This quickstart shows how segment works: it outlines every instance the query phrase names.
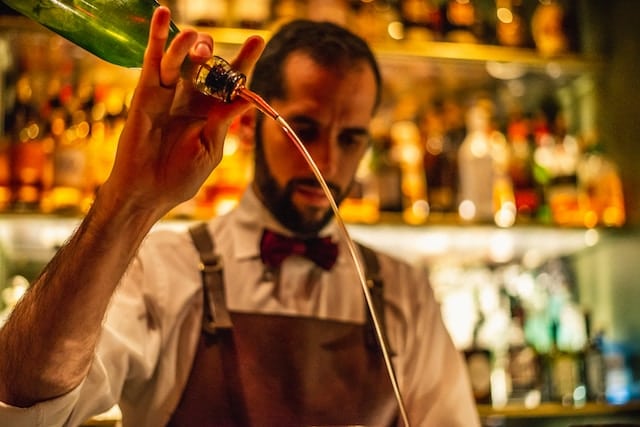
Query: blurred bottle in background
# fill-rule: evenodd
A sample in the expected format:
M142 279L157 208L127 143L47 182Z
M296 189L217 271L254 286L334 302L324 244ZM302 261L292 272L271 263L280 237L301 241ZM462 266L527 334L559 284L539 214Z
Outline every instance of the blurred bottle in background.
M523 0L496 0L496 40L499 45L513 47L528 47L531 45L529 33L529 25L527 16L526 16L523 4Z
M512 226L515 220L515 206L511 181L508 173L509 155L506 139L502 133L495 129L492 122L494 105L492 101L485 99L478 99L469 109L467 113L467 133L464 140L459 149L458 160L460 181L459 194L459 215L464 221L493 222L501 226Z
M437 100L425 108L421 116L419 123L424 149L424 166L427 191L427 197L430 215L456 212L458 184L458 163L457 159L459 147L461 141L446 128L447 124L444 100Z
M593 227L597 225L620 227L624 224L626 218L622 185L621 179L616 164L607 156L599 139L595 136L586 136L584 149L577 166L577 174L581 195L583 222L586 227Z
M531 33L537 50L542 56L551 57L560 55L577 50L579 43L577 20L577 9L580 3L570 0L539 0L531 18Z
M230 6L228 0L176 0L176 18L186 24L207 27L224 27L230 25Z
M602 330L594 330L590 313L586 310L585 315L585 324L588 341L584 351L584 371L585 383L587 390L587 397L589 401L598 402L604 402L606 399L606 365L603 347L604 333Z
M235 0L230 3L230 25L234 27L250 29L261 29L266 28L269 23L272 19L271 15L272 9L271 0Z
M16 88L16 103L13 110L12 127L12 139L10 157L11 174L12 210L20 212L39 210L40 201L45 190L45 167L48 149L44 142L44 125L36 104L32 101L32 94L33 90L32 81L29 75L25 74L18 80Z
M535 407L541 402L541 366L539 354L531 344L527 342L525 335L524 328L526 320L526 312L520 299L516 298L510 298L511 316L511 322L509 330L508 344L508 372L510 384L509 396L508 398L509 402L522 405L526 407Z
M534 145L531 133L531 126L529 118L524 115L520 109L517 109L511 113L507 126L506 135L509 147L509 174L513 187L515 207L519 218L530 219L534 217L539 207L540 192L535 183L533 168L533 155Z
M442 10L444 41L460 43L482 43L486 42L486 30L484 22L478 8L477 1L473 0L447 0L443 3Z
M404 37L409 40L430 41L436 41L442 38L443 27L442 12L437 2L430 0L400 0L400 15L404 30Z

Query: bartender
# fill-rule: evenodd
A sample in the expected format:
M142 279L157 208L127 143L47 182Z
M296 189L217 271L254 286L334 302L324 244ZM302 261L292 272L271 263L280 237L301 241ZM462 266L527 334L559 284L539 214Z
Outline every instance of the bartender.
M208 35L185 29L165 49L170 19L169 9L160 6L153 15L144 63L120 141L113 171L97 195L89 214L23 297L0 332L0 417L2 426L75 426L118 403L124 426L207 426L396 425L404 408L411 426L480 426L464 364L446 330L425 272L393 258L358 246L365 263L384 339L376 341L375 329L344 237L339 233L329 202L305 161L276 122L262 115L242 98L227 104L201 95L180 78L180 65L187 55L197 64L211 57L214 43ZM245 41L232 65L246 74L253 68L252 87L291 125L315 161L338 204L349 193L359 163L369 145L368 125L381 99L381 76L374 56L365 42L345 29L329 23L297 21L284 25L266 44L255 36ZM239 114L243 134L255 141L255 176L235 211L184 232L148 231L177 204L192 198L221 159L226 127ZM387 348L399 389L395 394L380 346Z

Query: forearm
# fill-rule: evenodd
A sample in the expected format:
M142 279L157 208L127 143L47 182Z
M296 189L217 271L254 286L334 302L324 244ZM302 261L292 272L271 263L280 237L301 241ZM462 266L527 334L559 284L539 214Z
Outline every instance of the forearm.
M93 207L67 244L58 252L17 306L6 324L0 331L0 400L16 406L25 406L64 394L80 384L89 369L105 312L115 289L141 242L159 215L123 204L114 197L99 197Z

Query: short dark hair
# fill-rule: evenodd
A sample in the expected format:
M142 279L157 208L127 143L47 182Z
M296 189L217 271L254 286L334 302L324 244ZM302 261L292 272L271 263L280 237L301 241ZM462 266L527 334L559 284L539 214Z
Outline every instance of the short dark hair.
M288 56L294 52L302 52L307 54L319 65L336 68L347 68L360 61L364 61L370 65L376 81L376 100L375 107L379 106L382 89L382 80L378 64L374 54L366 42L361 38L347 29L330 22L322 22L302 19L298 19L285 24L276 31L268 42L262 55L255 65L250 85L250 89L258 94L268 102L275 98L282 98L286 96L283 78L283 66Z

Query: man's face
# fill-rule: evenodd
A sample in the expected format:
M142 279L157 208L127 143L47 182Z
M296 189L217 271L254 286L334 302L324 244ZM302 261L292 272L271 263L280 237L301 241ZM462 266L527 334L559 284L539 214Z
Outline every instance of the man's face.
M374 75L369 65L363 61L346 70L328 69L318 65L304 53L292 53L284 64L284 74L286 99L274 99L269 103L290 125L306 147L338 203L347 195L359 163L369 144L368 126L374 109L377 88ZM332 217L331 207L306 160L276 121L265 118L257 131L262 146L256 150L255 188L261 199L283 225L299 233L313 233L323 227Z

